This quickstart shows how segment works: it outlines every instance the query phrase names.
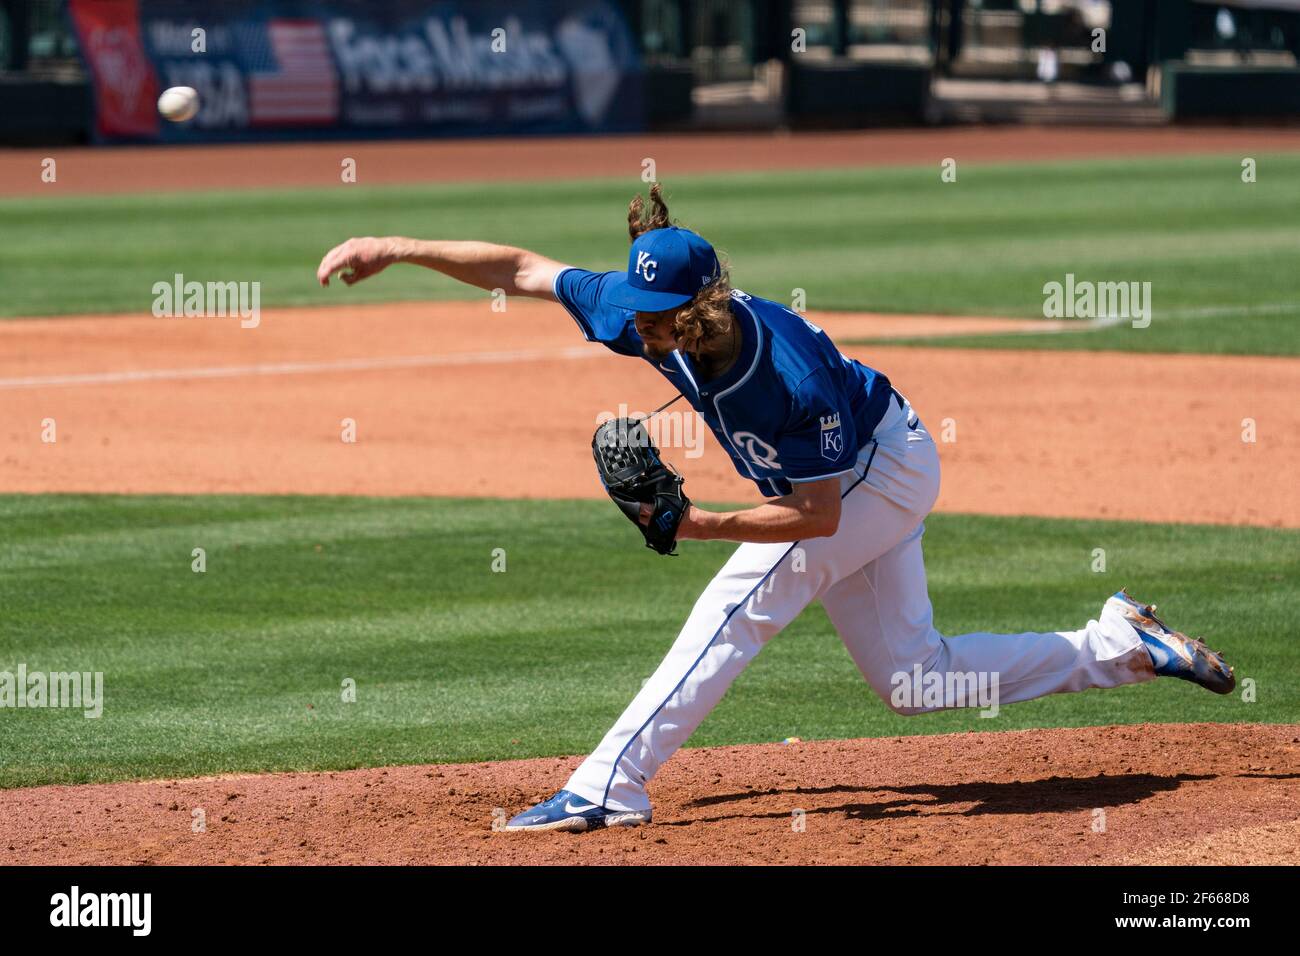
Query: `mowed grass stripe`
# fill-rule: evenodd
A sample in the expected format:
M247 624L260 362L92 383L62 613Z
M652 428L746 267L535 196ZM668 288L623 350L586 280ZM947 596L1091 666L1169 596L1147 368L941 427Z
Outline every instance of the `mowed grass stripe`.
M1233 308L1300 300L1291 277L1300 239L1300 155L1259 156L1259 181L1245 185L1234 157L1176 158L985 166L959 163L957 183L941 183L937 166L668 177L673 213L730 255L735 283L752 293L788 302L802 288L809 308L1040 317L1044 283L1072 274L1091 281L1150 281L1158 334L1131 334L1115 329L1050 339L1008 337L1010 346L1087 347L1100 336L1115 348L1217 351L1237 322ZM443 238L475 238L535 248L560 260L595 268L621 268L625 262L623 209L640 180L627 179L375 187L1 200L0 268L6 291L0 315L52 315L83 312L149 312L153 284L181 272L187 279L261 282L262 306L465 297L465 287L415 268L396 269L352 289L319 290L314 281L315 266L326 247L351 235L400 233ZM1269 354L1300 354L1300 330L1292 313L1253 318L1236 349ZM1205 321L1162 318L1160 313L1210 307L1226 313Z
M241 771L332 769L402 763L469 761L587 752L664 656L695 599L734 546L686 542L676 560L654 556L613 508L602 502L291 497L19 496L0 496L6 544L0 556L0 671L103 671L104 715L88 720L77 710L0 710L0 787ZM995 720L963 710L911 718L895 717L865 685L819 607L812 607L765 649L689 742L692 746L782 740L1185 720L1288 722L1300 721L1300 648L1292 639L1300 561L1295 531L940 515L930 518L925 541L937 623L942 631L1071 629L1096 615L1105 596L1123 584L1165 608L1174 623L1207 635L1257 687L1257 702L1217 697L1181 682L1060 696L1006 707ZM344 679L356 681L356 703L340 699ZM1106 548L1106 572L1092 571L1095 548ZM206 553L206 572L190 570L195 547ZM495 548L505 549L506 572L491 570Z

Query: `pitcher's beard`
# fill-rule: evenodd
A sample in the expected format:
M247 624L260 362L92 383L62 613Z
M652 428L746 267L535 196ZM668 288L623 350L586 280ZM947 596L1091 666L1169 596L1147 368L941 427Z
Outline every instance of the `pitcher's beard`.
M661 349L653 347L643 341L642 346L644 355L650 359L657 363L661 363L671 355L673 351L672 349Z

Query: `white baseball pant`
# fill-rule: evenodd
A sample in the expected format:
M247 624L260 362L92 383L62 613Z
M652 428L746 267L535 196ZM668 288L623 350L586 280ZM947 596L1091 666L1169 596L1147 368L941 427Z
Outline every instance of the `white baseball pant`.
M996 706L1050 694L1134 683L1155 677L1149 656L1135 630L1111 611L1076 631L1010 634L975 633L945 638L934 629L921 544L924 522L939 492L939 461L934 442L905 400L893 400L872 438L860 452L854 473L842 476L842 518L835 535L787 544L741 544L700 596L672 648L592 754L575 771L565 788L590 801L621 812L651 808L645 785L722 698L727 688L764 645L812 602L819 599L868 684L898 713L912 714L977 703L958 694L975 679L996 688ZM942 698L910 692L924 686L946 688Z

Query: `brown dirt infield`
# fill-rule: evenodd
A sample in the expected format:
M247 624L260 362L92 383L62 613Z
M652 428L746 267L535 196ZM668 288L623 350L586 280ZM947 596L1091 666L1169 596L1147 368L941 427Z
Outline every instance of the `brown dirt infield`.
M584 342L569 316L555 304L521 301L496 314L480 301L264 311L258 328L240 329L238 319L73 318L0 322L0 492L274 493L536 497L602 497L588 451L598 412L650 411L673 393L650 367ZM1282 358L914 348L848 345L844 351L887 373L939 439L944 476L939 508L946 511L1300 527L1300 505L1291 478L1300 471L1300 359ZM698 500L756 501L753 485L739 478L715 440L701 431L699 448L665 449ZM813 316L839 341L897 325L897 318L820 314ZM987 319L934 319L929 324L937 332ZM1258 442L1242 442L1242 419L1257 421ZM57 443L40 441L45 418L57 422ZM357 442L341 442L341 422L356 421ZM548 462L545 469L515 467L519 460ZM322 299L345 300L346 290L330 290Z
M1300 130L1275 127L1165 127L1159 128L1035 127L1031 126L877 130L815 133L653 134L583 138L518 138L401 142L383 141L225 146L22 149L0 150L0 196L44 196L61 194L339 185L341 158L355 158L358 184L377 185L398 183L640 176L643 158L653 157L660 175L669 180L680 174L933 163L951 157L964 162L998 162L1218 153L1240 157L1262 152L1300 150ZM48 156L58 161L56 183L42 182L42 162Z
M679 753L650 785L656 821L647 827L582 834L512 834L493 831L493 824L561 787L578 758L551 758L498 763L396 767L331 773L282 774L0 791L0 864L1053 864L1252 864L1300 862L1300 726L1197 724L1019 731L694 749ZM206 832L192 832L193 809L205 810ZM794 829L797 809L803 811L803 832Z

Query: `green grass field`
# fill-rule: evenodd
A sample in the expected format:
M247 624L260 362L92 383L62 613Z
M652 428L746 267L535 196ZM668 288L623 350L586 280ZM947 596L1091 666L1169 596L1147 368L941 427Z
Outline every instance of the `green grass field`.
M99 720L71 710L0 710L0 787L241 771L340 768L432 761L466 761L587 752L666 652L696 596L733 546L688 542L674 561L653 555L608 503L284 497L8 496L0 497L6 546L0 554L0 671L103 671L106 697ZM1218 697L1179 681L1053 697L1005 707L995 720L962 710L909 718L895 717L862 681L819 606L811 608L767 647L691 740L691 745L806 739L1155 721L1300 722L1300 646L1294 641L1300 557L1296 533L1274 530L938 515L930 520L925 544L938 626L947 634L992 627L1011 631L1079 627L1120 584L1162 604L1175 624L1211 636L1243 677L1256 680L1258 702ZM1107 549L1107 572L1091 571L1092 549ZM506 572L491 571L493 548L506 549ZM192 550L206 550L206 572L191 571ZM356 703L340 699L345 677L356 681Z
M1105 328L998 334L961 335L887 340L890 345L937 347L1118 351L1138 349L1153 353L1198 353L1232 355L1295 355L1300 344L1300 305L1285 308L1259 307L1257 313L1248 312L1249 306L1232 309L1214 309L1211 314L1200 314L1194 309L1171 313L1164 322L1157 313L1148 329L1135 329L1128 323ZM866 345L886 341L877 339L843 339L840 344Z
M677 177L664 170L674 214L730 254L736 285L758 295L789 302L796 287L805 290L808 308L1041 317L1044 284L1072 273L1080 280L1152 282L1152 327L958 341L951 343L1044 348L1100 348L1300 355L1300 300L1294 278L1300 236L1300 155L1258 156L1258 183L1242 184L1237 156L959 167L957 183L941 183L938 166ZM626 179L538 183L336 188L0 201L1 316L149 311L152 285L182 272L187 279L262 282L262 306L466 297L466 288L420 269L396 269L351 290L320 290L313 269L326 248L350 235L398 233L441 238L475 238L528 246L565 261L594 268L622 268L625 258L624 205L641 182L631 174Z

